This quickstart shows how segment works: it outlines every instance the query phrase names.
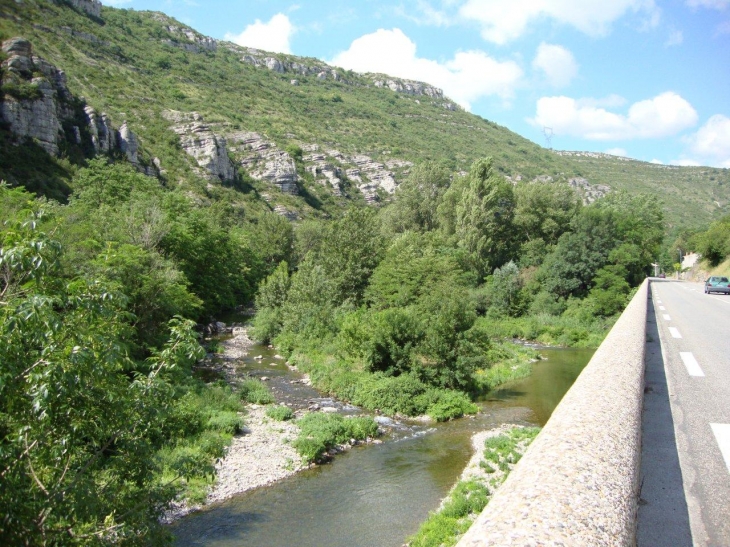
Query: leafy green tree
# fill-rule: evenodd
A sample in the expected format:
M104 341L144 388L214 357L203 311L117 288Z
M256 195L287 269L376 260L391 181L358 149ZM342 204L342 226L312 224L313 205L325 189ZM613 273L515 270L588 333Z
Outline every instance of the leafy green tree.
M264 213L256 222L249 225L246 230L246 236L249 246L264 264L263 276L268 275L283 261L290 263L292 258L294 239L294 234L291 222L276 213Z
M200 462L177 462L175 479L162 483L154 456L163 439L159 434L165 417L170 413L173 391L170 381L176 368L187 367L202 354L190 322L178 320L171 323L171 340L149 361L146 374L128 375L132 368L126 349L131 331L126 323L125 297L88 278L67 280L57 277L60 247L38 229L35 219L6 227L0 235L0 271L4 272L0 290L0 475L0 536L9 545L156 545L168 538L158 520L177 492L177 479L201 473Z
M442 165L434 162L428 162L415 166L408 177L400 184L396 190L393 203L383 210L383 224L388 233L401 233L408 230L429 231L436 229L438 224L437 209L449 184L449 173Z
M518 233L521 240L528 242L540 239L548 245L557 243L558 238L570 228L570 223L581 207L581 202L575 191L567 185L548 182L535 181L527 183L520 183L515 186L515 207L514 226Z
M189 283L182 272L176 269L171 261L161 256L155 251L128 244L117 245L109 244L105 250L94 260L90 263L90 270L98 277L113 282L128 299L127 311L133 314L131 322L137 334L137 340L143 355L155 348L161 347L168 335L167 321L174 316L197 317L202 301L188 290Z
M448 192L456 192L454 214L454 232L458 245L469 253L474 268L480 278L510 260L514 253L514 228L513 224L515 201L512 185L494 172L491 158L478 160L473 164L467 177L462 185L454 186ZM445 196L445 204L449 203Z
M351 208L343 216L327 225L322 245L308 259L322 268L322 272L330 279L334 293L334 301L339 304L349 301L356 306L360 304L371 275L382 258L386 243L380 233L375 211L369 208Z
M500 268L496 268L492 276L488 278L489 296L490 304L489 308L490 313L498 316L503 315L510 315L515 316L519 315L524 311L523 300L521 296L522 282L519 269L512 260Z
M701 233L694 237L696 244L696 250L709 262L711 266L716 266L730 256L730 214L711 224L707 231Z
M379 309L393 307L408 306L418 301L421 296L428 293L439 285L450 285L456 290L466 290L473 283L448 248L434 246L434 239L425 235L408 232L396 239L387 251L384 258L374 271L366 292L366 300Z
M256 339L266 343L270 341L280 332L283 323L282 308L287 299L291 282L288 265L286 262L282 261L273 273L261 282L255 299L257 314L254 320L253 334Z
M587 295L596 272L607 263L609 254L617 243L617 233L613 212L592 207L585 207L572 223L572 231L566 233L561 236L555 248L546 258L540 269L538 276L546 290L560 297L577 296L582 297Z
M198 209L179 216L171 223L169 232L160 243L167 256L173 259L189 281L191 291L203 301L202 312L206 317L223 309L232 308L251 299L254 293L255 277L251 275L250 266L254 261L250 249L241 242L234 240L229 233L217 225L204 211Z
M594 279L594 285L589 294L589 298L593 304L596 315L607 317L620 313L625 307L628 302L628 297L631 289L629 284L626 280L627 273L625 268L620 265L608 265L598 271Z

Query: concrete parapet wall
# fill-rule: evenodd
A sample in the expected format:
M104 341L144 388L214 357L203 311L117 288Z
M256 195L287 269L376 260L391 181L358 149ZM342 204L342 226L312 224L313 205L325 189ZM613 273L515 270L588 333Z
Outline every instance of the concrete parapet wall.
M548 422L505 482L459 543L457 547L496 546L634 546L635 538L641 447L641 434L648 281L642 285L589 363L555 410Z

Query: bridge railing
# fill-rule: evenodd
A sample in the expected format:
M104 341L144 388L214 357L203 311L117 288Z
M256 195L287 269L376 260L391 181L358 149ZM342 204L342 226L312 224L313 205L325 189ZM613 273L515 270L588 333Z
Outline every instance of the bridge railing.
M502 486L459 543L457 547L558 545L573 546L634 546L635 538L641 447L641 434L648 283L648 279L641 286L589 363L563 398L546 425Z

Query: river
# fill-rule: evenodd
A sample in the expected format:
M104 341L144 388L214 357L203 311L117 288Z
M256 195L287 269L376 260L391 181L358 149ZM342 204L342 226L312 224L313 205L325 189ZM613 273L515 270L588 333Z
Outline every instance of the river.
M390 424L394 427L383 444L357 447L335 458L332 463L301 472L272 486L246 493L183 518L172 527L179 547L205 546L216 547L399 547L419 527L456 481L471 455L470 439L473 433L505 424L544 425L555 407L592 355L593 349L540 349L545 360L535 363L532 376L489 393L480 402L480 413L476 416L441 424ZM275 390L292 402L297 396L285 381L287 368L282 365L256 368L254 362L249 362L253 374L269 376ZM305 391L299 395L311 396L315 392Z

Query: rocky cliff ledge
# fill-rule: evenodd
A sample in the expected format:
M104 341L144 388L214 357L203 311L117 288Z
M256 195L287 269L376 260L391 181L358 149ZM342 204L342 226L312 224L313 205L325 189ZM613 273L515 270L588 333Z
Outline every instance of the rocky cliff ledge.
M43 59L33 54L31 42L21 37L15 37L2 42L2 50L7 57L0 65L0 83L2 87L0 97L0 121L4 122L18 140L32 139L50 155L58 156L63 145L77 145L96 154L121 151L130 162L148 175L157 175L156 168L142 165L139 158L139 141L125 122L118 131L113 127L107 114L96 112L92 107L73 97L67 86L65 73Z

